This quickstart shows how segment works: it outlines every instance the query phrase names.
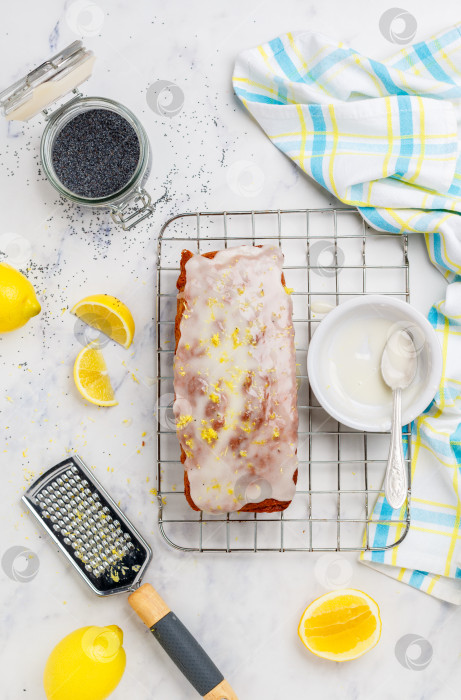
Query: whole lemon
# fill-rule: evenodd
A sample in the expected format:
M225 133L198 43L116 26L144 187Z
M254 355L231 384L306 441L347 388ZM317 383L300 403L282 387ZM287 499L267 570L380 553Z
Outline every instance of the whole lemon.
M40 313L41 307L36 297L34 289L29 280L21 273L7 263L0 263L0 333L12 331L26 324L30 318Z
M44 674L44 689L48 700L105 700L114 690L123 676L126 663L126 655L122 646L123 640L123 632L119 627L113 625L105 627L90 626L77 629L59 642L51 653L46 664Z

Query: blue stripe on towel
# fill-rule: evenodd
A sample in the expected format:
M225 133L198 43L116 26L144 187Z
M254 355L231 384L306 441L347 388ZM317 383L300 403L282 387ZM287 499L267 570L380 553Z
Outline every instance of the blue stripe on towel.
M420 588L423 582L425 577L427 576L427 572L420 571L418 570L414 570L410 578L409 583L412 586L416 588Z
M315 133L313 138L312 155L315 156L324 154L326 145L326 126L321 105L308 105L309 111L312 120ZM310 160L312 175L316 181L324 187L327 188L323 173L323 158L313 158Z

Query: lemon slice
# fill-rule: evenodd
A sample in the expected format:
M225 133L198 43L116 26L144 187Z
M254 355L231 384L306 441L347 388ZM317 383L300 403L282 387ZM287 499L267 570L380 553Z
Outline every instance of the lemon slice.
M87 345L77 356L74 366L74 380L78 390L83 397L92 403L99 406L112 406L117 405L109 378L105 361L101 351L93 345Z
M346 661L356 659L370 650L378 643L381 632L381 620L377 603L365 593L354 589L343 589L328 593L313 601L306 609L300 621L298 631L299 636L304 645L313 653L324 658L336 661Z
M84 322L100 331L127 349L131 345L134 335L135 329L135 325L132 314L126 305L115 297L105 294L98 294L84 298L76 304L70 311Z

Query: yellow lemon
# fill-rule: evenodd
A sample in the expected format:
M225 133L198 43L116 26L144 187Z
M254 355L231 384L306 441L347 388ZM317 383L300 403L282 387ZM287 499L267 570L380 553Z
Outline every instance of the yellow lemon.
M105 627L90 626L78 629L68 635L57 644L48 658L44 672L44 689L48 700L104 700L112 693L122 678L126 663L126 656L123 646L123 632L118 626L112 625Z
M41 307L36 297L34 289L29 280L21 273L7 263L0 263L0 333L12 331L25 325L30 318L40 313Z
M117 404L113 391L104 358L100 350L95 346L90 344L83 348L77 356L74 366L74 380L78 390L83 397L92 403L101 406L113 406Z
M132 342L135 330L135 325L132 314L126 305L115 297L105 294L97 294L85 298L80 301L71 309L71 313L75 314L84 322L100 331L127 349Z
M381 620L377 603L365 593L354 589L343 589L328 593L313 601L304 612L299 624L298 633L303 644L313 653L324 658L339 661L345 661L357 658L371 649L378 643L381 632Z

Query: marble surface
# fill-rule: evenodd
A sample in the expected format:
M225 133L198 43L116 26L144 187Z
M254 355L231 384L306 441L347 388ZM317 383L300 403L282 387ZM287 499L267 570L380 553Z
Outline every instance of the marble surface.
M0 629L1 699L43 700L42 674L46 658L56 642L73 629L90 624L118 624L124 630L128 662L124 678L111 698L191 700L197 696L130 610L124 596L99 600L78 578L24 510L19 500L29 482L41 471L77 450L153 546L154 558L146 579L151 581L206 647L242 700L278 700L305 697L387 700L391 698L446 700L460 696L460 611L358 564L356 555L293 554L225 555L183 554L168 548L158 535L155 483L154 277L157 235L162 223L175 212L200 209L249 209L335 205L332 198L310 182L272 146L232 96L230 78L235 54L290 29L309 28L325 32L379 58L399 47L380 32L379 19L392 5L388 0L258 1L236 0L232 3L178 0L70 2L45 0L2 5L0 87L5 87L43 59L77 38L83 38L99 59L85 93L120 99L142 119L153 147L154 159L148 188L159 205L151 220L128 234L115 230L107 214L84 211L60 200L41 172L38 149L44 120L37 119L25 125L0 122L1 245L9 250L11 262L25 271L36 287L44 311L23 329L0 338L0 460L1 470L0 553L5 564L0 571L1 604ZM298 620L307 603L333 586L341 584L363 589L380 603L383 621L382 639L377 649L354 663L334 664L307 654L296 635ZM84 404L72 381L72 365L83 339L68 308L82 296L101 291L118 295L132 307L137 327L135 343L127 352L110 343L104 348L120 405L108 411ZM412 300L423 311L443 295L443 281L427 262L421 239L410 240ZM460 19L458 1L405 0L405 9L416 18L416 40ZM161 79L172 82L184 106L172 117L150 109L145 97L148 86ZM38 572L27 582L15 580L11 572L11 547L30 549L39 561ZM416 644L396 655L395 646L407 634L428 640L426 663L414 669L419 650ZM15 561L18 573L25 562Z

